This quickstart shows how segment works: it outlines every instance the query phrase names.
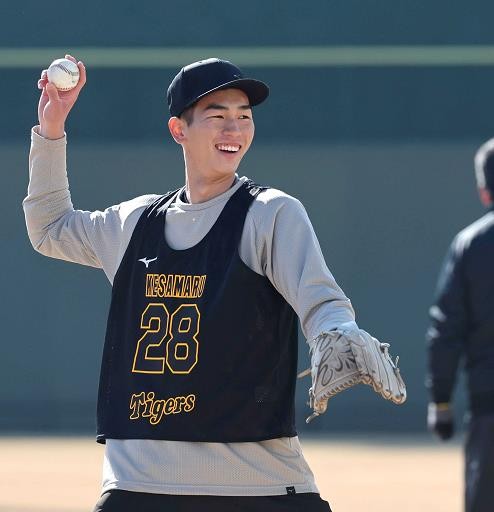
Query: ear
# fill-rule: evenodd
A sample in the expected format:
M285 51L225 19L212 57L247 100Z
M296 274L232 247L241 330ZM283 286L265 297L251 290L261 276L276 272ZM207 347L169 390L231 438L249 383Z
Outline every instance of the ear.
M492 197L490 191L485 188L479 188L479 193L480 199L482 203L485 207L490 207L493 203Z
M185 139L184 128L185 121L179 118L174 116L169 119L168 123L168 127L171 134L173 138L178 144L182 144Z

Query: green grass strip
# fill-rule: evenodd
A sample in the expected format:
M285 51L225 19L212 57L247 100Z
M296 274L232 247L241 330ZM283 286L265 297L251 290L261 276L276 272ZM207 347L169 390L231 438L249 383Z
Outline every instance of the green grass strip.
M384 67L411 66L494 66L494 46L455 46L302 46L250 47L118 47L26 48L0 48L0 68L38 68L45 67L53 60L69 53L84 61L87 66L94 68L178 68L185 64L204 58L215 56L228 59L240 66L255 67Z

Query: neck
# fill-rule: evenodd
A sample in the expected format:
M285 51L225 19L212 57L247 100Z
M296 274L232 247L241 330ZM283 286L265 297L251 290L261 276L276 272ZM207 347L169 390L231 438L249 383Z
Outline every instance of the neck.
M203 203L220 195L230 189L235 179L235 175L222 176L214 179L199 177L191 177L186 169L186 192L188 200L192 204Z

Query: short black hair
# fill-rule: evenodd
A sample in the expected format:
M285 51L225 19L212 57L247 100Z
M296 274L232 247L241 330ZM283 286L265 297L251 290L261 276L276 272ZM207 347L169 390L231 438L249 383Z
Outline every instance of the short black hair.
M492 194L494 194L494 137L481 145L476 154L474 159L477 184L478 188L486 189Z
M194 113L194 109L197 103L197 101L190 106L185 109L179 116L179 118L184 120L187 124L187 125L191 125L193 121Z

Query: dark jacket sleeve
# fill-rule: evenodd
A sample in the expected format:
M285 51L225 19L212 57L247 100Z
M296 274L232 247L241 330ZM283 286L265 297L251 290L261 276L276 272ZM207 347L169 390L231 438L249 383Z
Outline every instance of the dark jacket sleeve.
M428 360L427 368L426 385L429 391L431 401L438 403L450 401L455 382L458 366L463 352L467 330L467 313L465 276L463 270L463 252L457 236L451 245L442 267L437 287L435 304L430 308L430 314L431 324L426 335Z

